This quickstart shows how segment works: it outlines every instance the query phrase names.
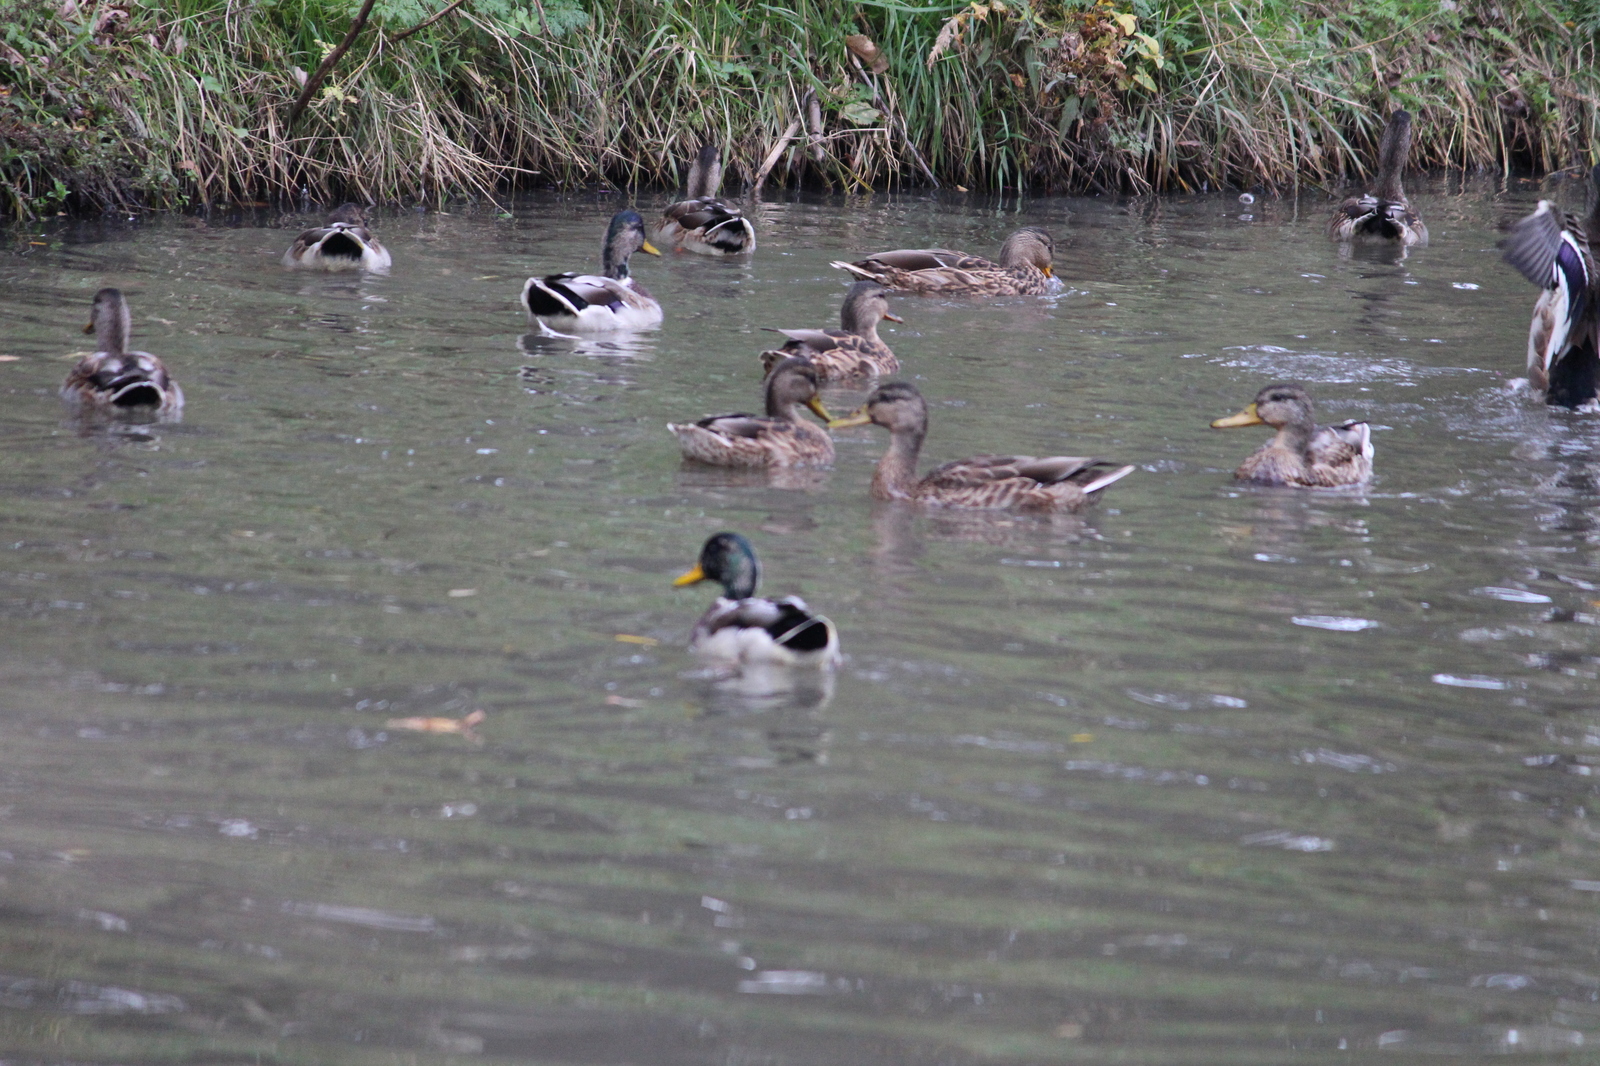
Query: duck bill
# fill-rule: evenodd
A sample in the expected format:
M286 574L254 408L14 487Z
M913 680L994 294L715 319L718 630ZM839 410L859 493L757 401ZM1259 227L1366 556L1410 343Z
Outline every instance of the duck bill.
M92 335L95 331L95 323L91 321L82 328L82 332L86 335Z
M660 251L649 243L648 241L644 241L640 247L640 250L648 254L659 256L661 255Z
M1267 424L1258 416L1256 403L1252 403L1242 411L1237 414L1214 420L1209 424L1213 428L1233 428Z
M674 580L673 584L678 587L691 585L706 580L707 576L701 566L697 564L694 568L678 577Z
M817 415L826 423L832 424L834 418L824 407L819 397L813 396L806 401L806 406Z
M828 421L827 429L840 429L868 424L871 421L869 411L864 407L847 415Z
M883 315L883 319L901 323L905 322L903 318L888 311L885 311Z
M1042 268L1042 273L1048 278L1053 278L1054 276L1053 265L1047 265Z

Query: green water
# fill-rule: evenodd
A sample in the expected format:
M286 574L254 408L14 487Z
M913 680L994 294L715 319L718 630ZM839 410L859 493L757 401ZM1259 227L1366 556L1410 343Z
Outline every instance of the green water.
M1508 1052L1588 1062L1600 1037L1600 836L1587 817L1600 758L1597 527L1600 422L1515 395L1534 291L1495 256L1496 225L1530 209L1539 189L1436 186L1417 198L1434 243L1404 259L1329 244L1322 198L992 201L907 195L765 204L753 260L638 256L634 271L667 308L661 331L576 343L529 335L514 300L526 275L593 265L615 197L529 199L514 212L388 213L376 223L396 262L387 278L285 273L276 260L306 219L269 213L52 226L15 236L0 265L0 389L0 1047L7 1063L435 1063L454 1061L736 1066L836 1064L1428 1062ZM925 464L984 451L1095 454L1140 465L1094 512L1051 520L910 512L866 499L880 430L842 431L834 470L788 481L684 466L663 424L758 404L760 326L833 326L844 279L828 260L881 247L941 245L988 252L1022 223L1052 230L1067 291L1057 299L898 300L884 334L933 408ZM711 531L744 531L762 554L769 593L799 593L838 623L847 659L834 684L756 695L707 675L681 648L710 592L671 587ZM1265 434L1206 428L1279 378L1307 382L1324 417L1371 420L1378 476L1366 492L1322 494L1237 487L1229 473ZM129 294L137 346L163 356L188 394L182 423L106 429L70 421L55 396L95 290L109 283ZM398 716L464 716L481 708L480 740L387 727Z

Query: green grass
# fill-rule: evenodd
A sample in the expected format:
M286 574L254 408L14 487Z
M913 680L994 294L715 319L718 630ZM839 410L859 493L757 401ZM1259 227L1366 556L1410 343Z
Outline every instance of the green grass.
M1386 112L1401 105L1418 113L1415 165L1548 170L1592 159L1600 98L1595 62L1598 0L1334 0L1320 4L1226 0L977 0L799 0L787 7L751 0L472 0L400 42L395 37L445 7L447 0L377 0L371 20L291 129L286 122L303 77L341 40L358 5L344 0L126 0L0 0L0 213L22 218L47 210L259 199L308 191L318 199L420 200L479 195L538 184L679 183L681 163L704 138L727 146L730 184L748 180L797 118L801 126L767 181L853 188L924 182L913 145L943 183L1085 192L1332 182L1367 172ZM889 62L880 76L855 64L845 35L866 34ZM822 119L816 159L803 101L814 92Z

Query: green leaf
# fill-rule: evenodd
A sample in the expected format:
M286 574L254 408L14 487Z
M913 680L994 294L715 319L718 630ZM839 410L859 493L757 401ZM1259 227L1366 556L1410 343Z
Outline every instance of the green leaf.
M870 126L880 124L884 116L879 110L863 102L857 101L848 104L841 108L839 113L845 120L857 126Z
M203 73L199 80L202 87L209 92L220 94L225 94L227 90L224 85L209 73Z

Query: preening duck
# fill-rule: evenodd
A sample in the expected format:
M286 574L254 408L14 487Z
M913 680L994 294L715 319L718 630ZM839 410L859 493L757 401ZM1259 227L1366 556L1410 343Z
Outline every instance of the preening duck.
M1095 500L1102 491L1136 469L1131 465L1114 466L1110 461L1093 457L985 455L945 463L918 480L915 465L929 426L926 401L912 384L892 381L879 386L856 412L828 424L833 429L872 423L890 430L890 446L877 464L869 493L878 500L904 500L950 507L981 509L1013 508L1036 511L1074 511Z
M630 275L630 258L638 250L655 256L661 253L648 242L642 217L635 210L625 209L613 215L602 246L602 274L592 275L571 272L527 279L521 297L531 324L581 332L644 329L658 326L664 318L660 304Z
M1048 294L1060 286L1053 278L1053 240L1044 229L1026 226L1009 235L999 251L999 262L947 249L896 250L877 253L856 262L835 261L831 265L899 292L917 294L1006 296Z
M894 353L878 335L878 323L883 320L904 321L888 310L888 292L876 282L863 281L853 284L846 294L840 314L842 328L837 330L805 329L796 330L767 328L788 338L782 347L760 353L764 370L770 373L777 364L790 357L802 356L811 362L819 379L823 381L894 373L900 365Z
M1314 424L1312 399L1303 387L1290 383L1278 383L1261 388L1253 402L1237 414L1212 421L1211 426L1218 429L1267 424L1277 430L1275 437L1247 458L1235 472L1235 479L1275 485L1320 488L1348 486L1364 483L1371 477L1373 452L1368 423L1356 419L1320 428Z
M1381 139L1376 192L1349 198L1336 208L1328 223L1328 233L1332 239L1344 241L1363 236L1400 241L1403 246L1427 245L1428 232L1420 217L1412 208L1403 190L1401 179L1409 155L1412 133L1412 117L1408 111L1398 110L1391 115Z
M831 669L841 660L837 630L827 618L813 614L801 598L790 595L776 600L756 598L761 569L749 540L736 533L724 532L711 536L703 546L696 566L673 582L681 587L710 579L721 584L724 592L698 621L691 635L690 650L707 658L736 664L797 666Z
M391 266L391 254L373 237L367 226L367 219L360 206L346 202L330 214L325 225L302 232L281 260L286 267L329 271L360 269L385 273Z
M702 146L690 168L687 186L687 198L666 208L655 235L663 245L675 245L690 251L708 254L736 254L755 251L756 242L752 223L735 204L718 197L722 173L719 149L714 145Z
M1530 327L1527 360L1529 383L1551 405L1575 408L1600 400L1600 275L1592 254L1592 243L1600 234L1600 165L1590 171L1593 203L1586 218L1560 212L1552 201L1541 200L1534 212L1516 223L1502 246L1504 259L1543 291L1536 302Z
M832 441L827 431L799 415L801 404L809 408L826 422L832 419L817 396L818 376L808 360L795 356L779 362L767 376L764 386L765 417L741 413L711 416L690 424L668 424L667 428L676 436L684 457L712 465L730 467L817 466L830 464L835 456Z
M150 412L164 419L178 415L184 403L182 390L169 374L159 358L144 351L130 351L127 346L131 329L131 314L123 294L116 288L99 289L93 300L91 321L83 332L96 334L98 351L81 359L69 373L60 391L64 399L83 408L107 412Z

